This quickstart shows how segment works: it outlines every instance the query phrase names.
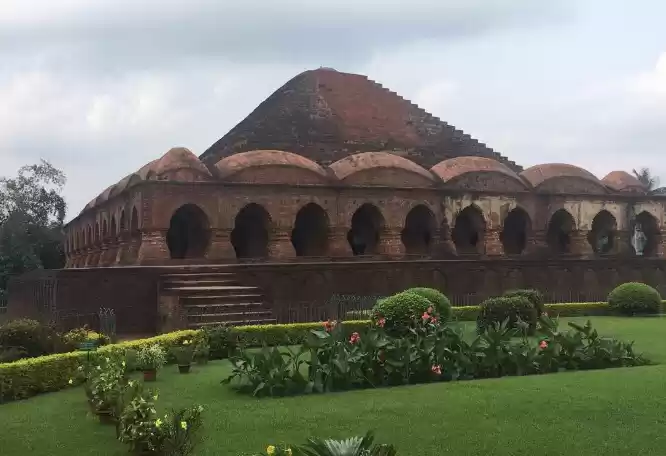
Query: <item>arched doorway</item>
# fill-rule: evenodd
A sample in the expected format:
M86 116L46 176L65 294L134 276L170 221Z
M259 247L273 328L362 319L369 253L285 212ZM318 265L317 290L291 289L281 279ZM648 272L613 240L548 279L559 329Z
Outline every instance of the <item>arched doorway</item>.
M117 227L116 220L115 216L112 216L111 220L110 229L110 237L113 239L115 239L117 235Z
M405 248L405 253L410 254L425 254L429 252L432 242L436 225L435 217L431 210L425 205L417 205L409 211L406 217L404 229L402 230L401 237L402 242Z
M133 207L132 209L130 223L130 230L133 234L139 230L139 222L138 213L136 207Z
M503 247L504 253L508 255L519 255L524 251L527 245L527 241L531 230L531 221L529 216L524 209L517 207L510 211L504 220L503 227L500 237Z
M231 241L236 253L237 258L264 258L268 256L268 251L269 229L271 224L270 215L263 206L255 203L251 203L242 208L236 216L234 228L231 234Z
M384 220L383 216L378 208L372 204L366 203L357 209L352 218L351 229L348 233L347 239L354 255L370 255L377 254L379 245L380 233L384 225Z
M595 254L607 254L612 252L615 247L616 239L617 222L614 216L609 212L605 210L602 210L593 218L591 230L588 235L588 241Z
M121 233L125 231L127 227L126 224L126 220L124 208L121 212L119 222L119 232L121 232Z
M324 256L327 252L328 242L329 220L325 210L320 206L314 203L309 203L301 208L298 212L295 219L294 227L291 234L291 241L297 256Z
M172 259L198 258L204 257L209 244L210 236L210 226L208 218L202 209L196 205L192 204L185 204L176 210L172 216L170 221L170 225L167 235L167 245Z
M481 211L476 205L470 205L460 211L456 217L452 234L453 241L458 254L477 254L483 252L483 246L485 230L485 221Z
M635 253L638 255L647 256L654 256L657 254L658 246L658 240L660 232L657 220L653 215L646 211L644 211L636 216L633 229L631 235L631 243Z
M571 249L571 236L576 227L574 218L566 209L560 209L554 213L549 222L547 233L547 243L552 252L558 254L563 254L570 253Z

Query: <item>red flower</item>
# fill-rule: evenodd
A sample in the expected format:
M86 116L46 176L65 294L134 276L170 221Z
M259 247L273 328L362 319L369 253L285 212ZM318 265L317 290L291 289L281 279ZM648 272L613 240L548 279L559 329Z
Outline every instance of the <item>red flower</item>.
M539 345L540 348L542 349L546 349L548 346L548 342L546 340L542 340L540 344Z
M425 321L430 319L431 317L429 313L428 312L424 312L424 313L421 318Z
M349 341L351 344L355 344L360 340L360 336L358 332L354 332L351 336Z
M436 374L439 375L441 375L441 366L439 365L434 365L431 367L431 371Z
M379 318L376 323L378 327L384 327L386 322L385 318L381 317L383 318Z
M437 317L433 316L432 315L430 323L431 322L433 324L437 324L438 320Z
M325 331L330 333L331 332L332 332L335 327L337 323L336 321L328 321L323 324L324 326Z

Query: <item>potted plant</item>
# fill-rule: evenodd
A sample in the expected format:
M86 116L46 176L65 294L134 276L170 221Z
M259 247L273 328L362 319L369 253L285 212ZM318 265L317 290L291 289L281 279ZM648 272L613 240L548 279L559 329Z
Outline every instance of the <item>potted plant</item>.
M207 341L203 340L195 344L194 354L194 358L197 363L201 365L207 364L209 360L210 356L210 346Z
M179 372L182 374L189 373L194 354L194 346L191 341L186 339L181 342L181 344L172 348L172 352L175 358L178 365Z
M166 352L158 343L141 348L137 353L136 360L139 367L143 372L144 376L144 381L151 382L156 380L156 376L157 370L166 364Z

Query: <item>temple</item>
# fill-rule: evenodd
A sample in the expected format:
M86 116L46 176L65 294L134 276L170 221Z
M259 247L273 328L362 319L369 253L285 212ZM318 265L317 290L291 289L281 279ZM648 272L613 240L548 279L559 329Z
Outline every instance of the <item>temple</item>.
M618 281L641 274L652 282L662 281L665 241L661 233L664 217L664 197L651 195L637 179L623 171L615 171L602 178L571 164L549 163L524 169L492 149L366 77L323 68L302 73L286 83L199 157L186 148L177 147L101 191L65 228L67 265L62 277L100 280L101 271L108 270L107 286L128 286L119 269L150 276L162 308L202 307L174 326L190 326L218 322L227 310L236 316L223 319L234 323L308 319L300 302L318 303L323 309L333 293L382 294L400 286L426 282L471 301L510 286L539 286L552 296L567 293L597 297ZM223 307L223 296L206 290L222 290L221 274L233 274L242 286L252 287L265 305L256 309ZM160 296L174 296L168 306ZM354 275L368 279L355 285ZM208 295L207 306L197 300ZM382 277L368 278L373 270Z

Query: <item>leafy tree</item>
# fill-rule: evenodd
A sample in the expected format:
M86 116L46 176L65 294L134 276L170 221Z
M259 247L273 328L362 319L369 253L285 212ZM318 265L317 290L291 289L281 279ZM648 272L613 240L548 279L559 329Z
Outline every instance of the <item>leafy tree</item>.
M641 168L640 170L632 169L633 173L638 180L643 184L651 191L657 188L659 184L659 180L658 177L654 176L651 172L649 168Z
M62 247L63 233L62 229L66 211L66 203L61 195L62 189L66 181L65 175L43 159L39 164L22 167L15 178L0 177L0 298L6 289L9 276L40 268L59 268L64 266L64 252Z

